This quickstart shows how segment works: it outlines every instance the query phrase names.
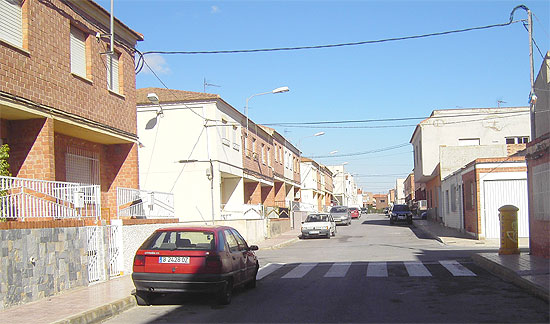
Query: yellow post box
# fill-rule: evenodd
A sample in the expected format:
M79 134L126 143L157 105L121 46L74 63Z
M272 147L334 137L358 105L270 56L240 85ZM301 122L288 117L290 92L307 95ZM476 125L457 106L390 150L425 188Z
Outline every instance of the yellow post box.
M505 205L498 209L499 213L500 227L500 244L499 255L506 254L519 254L520 252L518 248L518 220L517 213L519 209L512 205Z

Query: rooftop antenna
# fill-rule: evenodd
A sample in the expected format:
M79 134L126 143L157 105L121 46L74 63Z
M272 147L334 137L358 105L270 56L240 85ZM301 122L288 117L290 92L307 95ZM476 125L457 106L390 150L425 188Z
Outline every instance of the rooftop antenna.
M203 93L206 93L206 88L207 86L216 87L221 87L220 85L216 85L214 84L208 83L206 78L204 78L203 87Z
M498 108L500 108L502 103L506 103L508 102L501 100L503 99L499 99L498 98L497 103Z

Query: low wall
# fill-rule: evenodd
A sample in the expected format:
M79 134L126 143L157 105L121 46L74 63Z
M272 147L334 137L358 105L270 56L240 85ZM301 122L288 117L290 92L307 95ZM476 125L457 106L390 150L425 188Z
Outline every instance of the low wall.
M284 218L282 219L269 219L268 221L267 232L267 237L270 238L277 236L281 234L290 230L291 228L290 218Z
M34 301L42 298L51 296L65 290L88 285L86 227L68 227L60 228L20 229L0 230L0 238L2 245L0 252L0 309Z

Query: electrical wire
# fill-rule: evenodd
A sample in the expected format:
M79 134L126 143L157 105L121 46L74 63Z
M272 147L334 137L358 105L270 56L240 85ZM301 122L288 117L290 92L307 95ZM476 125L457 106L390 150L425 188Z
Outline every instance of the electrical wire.
M199 51L148 51L143 53L143 55L156 54L166 54L171 55L175 54L184 55L211 54L225 54L248 53L266 52L287 51L305 50L331 48L363 45L389 42L424 38L478 30L509 26L510 25L523 20L513 21L513 15L515 10L521 8L526 8L525 6L521 5L514 8L510 15L509 21L505 23L495 24L454 30L424 34L389 38L383 39L354 42L331 44L307 46L271 48L251 49L229 50Z
M381 148L368 151L351 153L339 154L328 155L312 156L308 158L332 158L345 157L363 155L381 152L395 149L403 147L410 145L410 143L402 143L397 145Z
M356 120L327 121L299 122L290 122L268 123L262 123L262 125L271 126L292 127L292 125L319 125L342 124L361 123L382 122L399 121L432 119L445 118L469 117L482 116L501 115L520 114L520 112L513 111L509 112L490 112L474 113L464 114L446 115L413 117L393 118L372 119ZM521 112L521 114L527 113L529 112ZM492 108L486 108L489 109L494 109Z

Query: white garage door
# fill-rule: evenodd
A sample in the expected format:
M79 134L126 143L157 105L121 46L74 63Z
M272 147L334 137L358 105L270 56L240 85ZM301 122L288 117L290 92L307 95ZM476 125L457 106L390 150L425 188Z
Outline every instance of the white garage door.
M529 237L528 216L528 192L526 179L519 180L504 180L484 181L483 190L484 188L484 200L485 222L486 238L500 238L500 224L498 214L498 209L504 205L513 205L519 208L518 215L518 237Z

